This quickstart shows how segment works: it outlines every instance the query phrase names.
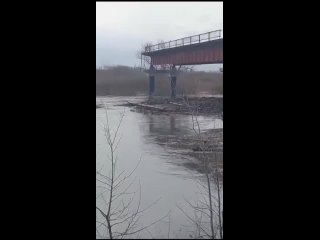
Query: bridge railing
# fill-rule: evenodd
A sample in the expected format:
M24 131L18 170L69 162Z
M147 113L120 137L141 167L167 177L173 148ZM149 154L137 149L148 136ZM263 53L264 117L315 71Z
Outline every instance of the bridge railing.
M221 34L222 30L215 30L217 31L213 31L197 35L195 35L167 42L161 42L157 44L145 47L145 52L151 52L165 49L178 47L188 45L200 43L210 41L219 38L221 38Z

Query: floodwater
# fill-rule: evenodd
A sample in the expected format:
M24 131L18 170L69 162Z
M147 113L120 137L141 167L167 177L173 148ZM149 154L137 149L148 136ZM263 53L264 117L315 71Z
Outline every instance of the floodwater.
M133 195L122 195L127 200L133 196L133 201L129 211L133 211L140 201L140 210L153 205L143 212L136 229L146 226L164 217L162 220L142 231L126 237L131 238L190 238L194 237L195 226L187 218L177 206L181 208L193 218L194 210L187 205L185 199L193 203L199 199L199 186L196 180L200 178L202 174L174 163L184 161L189 157L180 155L178 150L170 149L156 141L158 135L178 135L192 132L192 120L190 116L176 114L164 115L146 114L130 111L130 107L116 106L126 101L139 102L145 99L142 95L138 97L105 97L97 98L97 103L103 103L107 110L100 108L96 109L96 169L104 174L108 174L111 168L109 157L110 153L103 130L108 118L108 124L113 134L119 123L120 113L125 112L117 135L120 140L116 150L117 162L116 170L118 174L125 171L123 175L128 174L135 169L123 189L131 183L128 192L137 192ZM218 118L213 121L212 117L199 117L199 122L202 129L223 127L222 121ZM97 212L97 234L97 238L107 237L106 228L100 223L102 219L100 213ZM102 209L106 210L104 202L100 194L103 190L101 183L97 181L97 188L96 193L97 199L96 204ZM120 223L117 230L123 230ZM152 205L157 200L159 201Z

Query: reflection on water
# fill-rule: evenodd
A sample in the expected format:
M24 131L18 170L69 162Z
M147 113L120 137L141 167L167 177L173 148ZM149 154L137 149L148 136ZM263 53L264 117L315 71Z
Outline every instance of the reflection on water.
M173 153L168 150L163 142L159 141L159 137L166 137L174 135L183 135L192 133L192 116L168 114L170 115L145 114L133 112L128 108L114 105L128 101L133 102L140 102L144 97L107 97L97 99L97 103L103 102L106 106L108 110L108 119L111 130L117 126L119 119L119 113L125 110L125 115L119 133L121 140L118 147L117 158L118 156L117 169L118 173L126 169L129 173L134 168L141 158L141 163L132 176L137 179L136 183L140 181L142 191L141 202L141 208L147 206L160 197L161 199L156 206L148 209L140 220L143 226L163 216L171 210L170 225L170 238L190 238L190 231L194 230L190 223L177 207L177 204L185 209L191 216L194 212L186 206L184 199L185 198L192 202L196 201L198 197L195 193L199 191L195 179L196 175L187 168L182 165L176 165L171 163L185 161L188 156L177 153ZM104 109L96 109L96 161L97 169L104 169L106 174L111 165L106 157L109 154L103 133L103 126L106 122L106 114ZM168 218L151 227L146 231L141 232L140 235L134 237L147 238L151 238L151 234L154 238L167 238L169 229ZM215 120L210 117L199 117L198 119L201 124L202 129L217 128L223 128L222 121L218 119ZM104 201L97 199L97 205L102 206ZM97 187L96 194L100 193L101 189Z
M163 135L180 134L187 133L187 129L176 116L172 115L159 115L147 114L145 115L144 115L147 120L149 126L149 130L150 131L145 134L156 135Z
M192 116L188 115L178 114L157 114L159 115L148 113L143 115L148 123L149 127L149 133L152 135L173 135L190 134L193 132L192 125ZM198 120L201 124L201 130L204 130L216 128L223 128L223 124L222 120L217 118L215 119L211 117L198 116ZM142 130L144 129L146 128L142 128Z

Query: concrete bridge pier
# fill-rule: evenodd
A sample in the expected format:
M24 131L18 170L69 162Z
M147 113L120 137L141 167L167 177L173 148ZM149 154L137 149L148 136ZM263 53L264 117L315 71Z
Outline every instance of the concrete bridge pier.
M176 98L176 76L172 76L170 77L171 79L170 78L171 86L171 98L174 98L172 99Z
M155 79L154 66L152 65L150 65L149 78L149 98L150 98L154 95L155 89Z
M170 77L171 93L171 98L175 99L176 97L176 80L177 78L176 69L174 65L171 69L170 73Z
M155 89L155 76L153 74L149 74L149 98L150 98L154 95Z

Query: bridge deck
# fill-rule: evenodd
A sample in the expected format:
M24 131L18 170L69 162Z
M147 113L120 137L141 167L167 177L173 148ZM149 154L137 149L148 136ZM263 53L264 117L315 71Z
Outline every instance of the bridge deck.
M151 57L151 61L152 65L164 65L168 64L179 65L187 65L208 64L223 63L223 38L221 38L221 30L216 31L198 35L180 39L164 43L160 43L152 46L147 46L145 50L142 55ZM193 41L193 37L197 37L198 41Z
M166 42L162 42L154 45L148 46L145 47L145 51L142 55L148 55L148 53L150 53L165 49L170 49L179 47L184 46L189 46L195 44L199 44L201 43L210 41L221 38L221 34L222 30L215 30L217 31L213 31L197 35L190 36L183 38L170 41Z

